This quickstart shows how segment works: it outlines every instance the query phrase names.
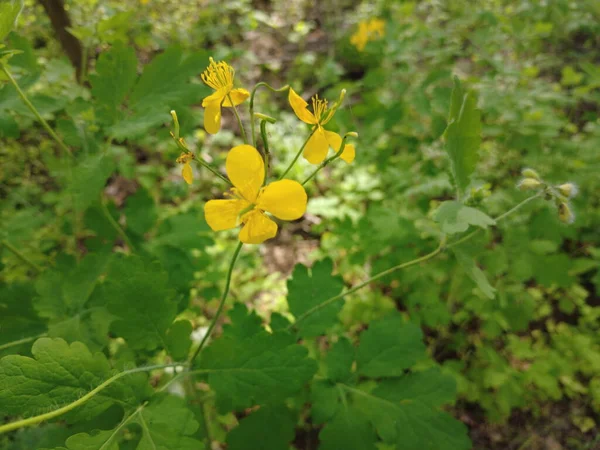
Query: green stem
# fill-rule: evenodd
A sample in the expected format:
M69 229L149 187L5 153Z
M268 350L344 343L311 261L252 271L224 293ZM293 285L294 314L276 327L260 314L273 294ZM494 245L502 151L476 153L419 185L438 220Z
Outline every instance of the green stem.
M270 153L268 140L268 136L266 130L266 125L267 121L263 119L260 123L261 136L263 141L264 151L265 167L264 184L266 184L267 179L269 171L270 157Z
M13 341L0 345L0 351L2 351L8 348L27 343L35 340L42 337L45 337L46 335L47 334L43 333L35 336L31 336L14 341Z
M24 255L16 248L6 240L2 240L0 243L0 246L4 246L16 256L28 265L37 273L41 273L42 269L36 264Z
M110 224L127 245L131 251L135 251L135 248L126 233L116 220L114 219L107 206L105 197L101 192L100 202L102 211L104 215Z
M22 90L5 65L0 64L1 69L7 77L10 82L16 90L21 99L34 115L50 135L60 147L62 150L72 157L73 155L71 151L49 125L32 103L31 103L26 95Z
M283 179L292 168L296 162L299 158L308 142L313 135L316 131L317 130L317 126L315 126L303 144L290 164L284 172L280 177L279 180Z
M210 324L208 329L206 333L201 341L199 346L193 355L189 360L189 365L191 366L198 355L199 355L210 336L215 327L223 308L228 295L230 286L233 269L236 261L243 245L241 241L237 246L234 252L227 274L225 288L216 313L213 319Z
M229 101L234 112L234 114L236 118L245 144L248 144L247 136L242 122L236 107L232 99L230 94L228 94L227 97Z
M336 154L331 157L326 159L313 171L309 177L305 179L302 183L303 187L305 185L313 178L317 175L317 173L333 161L341 156L345 147L345 143L348 136L349 135L345 135L342 140L340 147L336 153Z
M193 161L196 161L203 167L207 169L223 181L232 186L233 186L230 180L223 176L220 172L201 157L195 156ZM185 152L191 152L184 140L174 136L176 135L174 133L173 137L179 149ZM176 126L177 135L178 137L179 130L179 126L178 122Z
M439 246L433 251L426 255L398 265L383 271L373 276L364 282L359 284L344 292L328 299L308 310L304 313L297 317L295 323L289 325L288 330L297 327L297 324L311 315L332 303L342 298L359 290L368 285L372 282L395 271L404 269L417 264L430 260L447 249L460 244L470 239L478 233L482 229L478 229L464 237L450 244L446 244L446 240L445 235L441 240ZM496 223L512 214L531 201L540 197L546 192L542 191L524 200L506 212L495 218Z
M250 97L249 110L251 121L251 132L252 144L255 148L256 146L255 124L254 119L254 100L256 92L259 87L263 86L269 89L273 92L282 92L289 89L290 87L288 84L278 89L271 87L268 83L264 82L258 82L254 87L251 93Z
M132 369L121 372L111 377L77 400L50 412L6 424L0 426L0 434L2 434L17 429L38 424L62 415L82 405L113 383L123 377L131 374L185 365L185 363L173 363L169 364L149 366Z

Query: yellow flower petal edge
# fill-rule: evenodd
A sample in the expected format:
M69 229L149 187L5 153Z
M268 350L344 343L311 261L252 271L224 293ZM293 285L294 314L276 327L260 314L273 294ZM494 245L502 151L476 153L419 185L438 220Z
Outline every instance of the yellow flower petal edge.
M264 180L264 163L262 158L258 151L252 145L240 145L231 149L226 160L226 169L228 176L232 183L244 199L251 203L255 203L259 192Z
M240 215L250 204L244 200L238 199L233 199L231 200L211 200L207 202L204 209L205 219L208 224L213 231L220 231L234 228L240 224Z
M315 130L313 134L309 139L307 143L303 152L303 155L306 160L312 164L318 164L322 162L328 154L329 144L327 140L322 127L317 126L317 130Z
M251 94L245 89L239 88L241 89L233 89L229 94L233 102L233 106L226 95L226 97L223 103L223 107L228 107L237 106L245 101Z
M303 186L295 181L285 179L271 183L263 189L258 198L257 207L262 210L266 211L278 218L284 220L294 220L298 219L304 215L307 205L307 195Z
M185 163L182 169L182 176L187 184L191 185L193 181L193 172L190 164L189 163Z
M298 118L304 122L308 124L317 124L317 118L307 109L308 103L301 98L291 87L289 90L288 99L291 106Z
M255 209L244 216L244 225L239 234L240 241L247 244L259 244L276 236L278 228L276 223L259 210Z
M354 161L355 157L355 146L352 144L346 144L344 148L344 150L340 156L340 158L346 162L347 163L351 163Z

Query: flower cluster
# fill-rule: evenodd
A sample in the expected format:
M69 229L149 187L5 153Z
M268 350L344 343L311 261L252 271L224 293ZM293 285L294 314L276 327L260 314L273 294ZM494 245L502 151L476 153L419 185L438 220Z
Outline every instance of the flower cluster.
M380 19L374 18L359 23L358 30L351 36L350 41L361 53L365 48L368 42L377 40L383 38L385 34L385 22Z
M176 114L172 112L175 128L173 137L183 152L176 161L183 165L182 175L187 184L192 184L193 174L190 162L195 160L201 165L232 185L224 199L207 201L204 210L207 223L215 231L231 229L242 226L238 237L242 243L258 244L276 236L278 225L270 216L281 220L290 221L298 219L306 212L307 195L303 185L328 163L339 157L347 163L351 163L355 157L355 146L345 143L346 137L357 135L349 132L343 139L338 133L325 129L343 100L345 93L344 89L338 100L331 105L316 95L312 98L312 112L308 108L309 104L291 88L287 86L277 91L289 90L288 99L293 111L300 120L311 126L311 132L300 151L310 164L320 164L310 177L302 183L283 178L295 162L297 157L278 181L266 183L269 154L261 155L252 142L232 148L226 158L226 178L201 158L197 158L188 148L184 140L179 137L179 125ZM246 89L234 87L234 69L225 62L216 62L210 57L210 64L201 76L202 80L216 92L203 99L204 115L204 127L208 133L215 134L220 130L221 124L222 107L232 107L237 119L245 142L246 137L241 120L235 107L245 102L251 95ZM330 147L335 151L334 156L327 158ZM267 116L256 113L256 117L265 119ZM254 127L251 138L254 142ZM268 142L263 142L267 151ZM268 138L263 133L263 141Z

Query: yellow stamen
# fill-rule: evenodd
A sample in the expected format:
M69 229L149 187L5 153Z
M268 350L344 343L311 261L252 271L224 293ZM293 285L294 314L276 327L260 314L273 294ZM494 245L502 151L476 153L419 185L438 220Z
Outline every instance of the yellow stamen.
M222 61L217 63L212 57L209 57L210 63L208 67L201 76L202 79L207 85L216 90L223 89L232 89L233 85L235 70L225 62Z
M192 152L188 152L186 153L182 153L176 160L177 163L180 164L186 164L193 160L195 157L195 156Z
M324 99L319 99L318 95L315 95L312 99L313 113L319 123L321 123L330 118L330 114L326 117L325 117L327 113L331 113L331 111L328 111L328 101Z

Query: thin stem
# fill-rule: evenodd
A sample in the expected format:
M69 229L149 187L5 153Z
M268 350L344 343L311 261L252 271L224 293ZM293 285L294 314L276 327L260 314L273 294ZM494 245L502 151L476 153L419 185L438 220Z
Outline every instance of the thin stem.
M58 136L41 115L22 90L12 75L4 64L0 64L1 69L7 77L10 82L14 87L22 100L50 135L60 147L62 150L72 157L73 155L71 151Z
M232 182L227 178L220 173L219 172L219 171L201 158L194 158L194 160L198 162L201 166L206 168L207 169L220 179L230 185L233 186Z
M234 114L236 118L243 138L245 144L248 144L247 136L242 122L236 107L232 99L230 94L228 94L227 97L229 101L234 112Z
M233 269L236 261L243 245L241 241L237 246L234 252L227 274L225 288L220 302L216 314L211 322L207 331L200 343L198 348L190 359L188 364L191 366L198 355L199 355L214 329L222 311L229 292L229 291Z
M316 131L317 130L317 126L315 126L303 144L290 164L284 172L280 177L279 180L283 179L287 173L291 170L294 165L299 158L308 142L313 135Z
M42 269L36 264L24 255L16 248L6 240L2 240L0 243L0 246L4 246L16 256L28 265L37 273L41 273Z
M298 323L304 320L311 315L332 303L342 298L359 290L368 285L372 282L393 272L399 270L427 261L437 255L443 250L445 243L445 238L442 238L437 249L424 256L415 259L392 267L377 274L365 281L342 293L330 298L319 304L311 308L304 313L297 317L295 323L289 325L287 330L297 327Z
M35 336L31 336L14 341L13 341L0 345L0 351L2 351L8 348L27 343L46 336L46 333L43 333Z
M135 251L135 248L126 233L116 220L114 219L107 206L105 197L101 192L100 200L101 208L104 215L110 224L127 245L131 251Z
M2 434L17 429L38 424L62 415L80 406L85 403L114 382L125 376L136 373L185 365L185 363L178 363L141 367L124 371L117 374L111 377L86 394L81 397L77 400L57 409L44 414L39 415L6 424L0 426L0 434Z
M260 123L261 134L264 148L265 170L264 181L265 185L269 173L270 153L268 140L268 136L266 131L266 127L267 121L263 119Z
M256 146L255 124L254 119L254 100L256 92L259 87L263 86L269 89L273 92L282 92L289 89L290 87L288 84L278 89L271 87L268 83L264 82L258 82L254 87L252 91L250 96L249 111L251 122L251 132L252 144L255 148Z
M328 299L308 310L304 313L297 317L295 323L289 325L287 329L297 328L297 324L311 315L332 303L340 299L361 289L374 281L395 271L404 269L417 264L430 260L447 249L460 244L470 239L482 229L478 229L458 240L447 245L445 235L441 240L437 249L426 255L398 265L383 271L373 276L364 282L359 284L344 292ZM517 211L523 206L533 200L541 197L546 192L542 191L524 200L506 212L495 218L496 222L502 220Z
M351 135L347 134L342 138L342 141L340 147L336 153L331 157L323 161L311 174L302 184L303 186L309 182L313 178L317 175L317 173L333 161L341 156L345 148L346 144L345 145L346 139Z

